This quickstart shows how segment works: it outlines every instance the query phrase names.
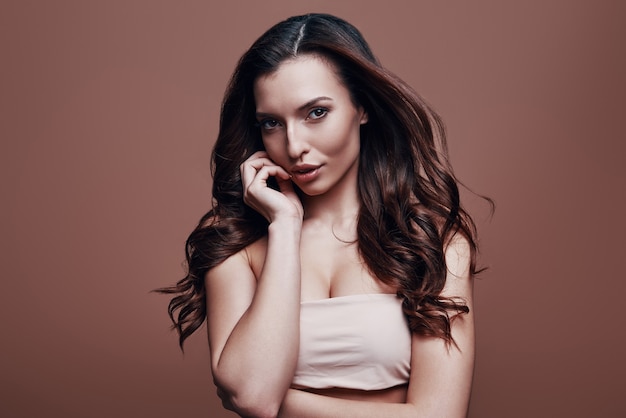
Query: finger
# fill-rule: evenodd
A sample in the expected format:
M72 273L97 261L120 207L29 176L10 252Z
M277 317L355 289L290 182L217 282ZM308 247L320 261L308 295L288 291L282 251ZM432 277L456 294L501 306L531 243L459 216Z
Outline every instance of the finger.
M289 176L286 170L285 170L270 159L266 157L259 157L261 158L252 159L248 160L241 165L241 170L242 178L250 179L255 176L263 167L279 167L280 177L283 178L288 178Z
M249 185L254 179L262 168L266 166L271 166L275 165L272 161L266 158L259 158L261 159L250 160L243 163L240 167L242 181L244 185Z
M295 194L295 193L291 179L291 175L287 178L276 176L276 180L279 187L279 189L282 193L286 195Z
M270 158L259 153L261 155L253 159L252 157L243 162L240 166L240 170L242 175L247 174L254 173L253 169L257 171L264 166L269 166L276 165Z
M257 151L247 158L242 164L246 164L261 159L266 159L271 161L271 160L268 153L264 151Z
M277 208L278 201L276 195L282 195L282 193L269 187L268 180L271 177L278 179L283 179L287 174L280 166L264 166L259 170L254 178L248 183L244 189L243 198L244 202L259 212L264 214L269 207Z
M269 165L263 165L253 176L253 177L248 184L248 187L255 183L265 186L267 185L267 181L270 177L274 177L278 180L286 181L286 180L290 179L290 175L282 167L275 165L267 166Z
M293 182L289 179L281 179L277 177L277 183L279 187L280 192L285 196L294 202L300 202L300 198L296 192Z

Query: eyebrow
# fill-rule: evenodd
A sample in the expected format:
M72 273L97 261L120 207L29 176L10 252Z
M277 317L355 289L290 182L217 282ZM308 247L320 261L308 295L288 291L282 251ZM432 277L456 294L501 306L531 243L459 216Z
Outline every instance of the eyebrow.
M325 96L320 96L315 98L314 98L303 104L303 105L299 106L297 110L300 111L304 110L309 107L310 107L320 101L329 100L327 101L332 101L333 99L329 97ZM265 117L272 116L272 114L268 113L260 112L256 112L256 117Z
M304 110L309 107L313 105L319 101L328 100L332 101L333 100L329 97L325 96L319 96L307 102L298 108L298 110Z

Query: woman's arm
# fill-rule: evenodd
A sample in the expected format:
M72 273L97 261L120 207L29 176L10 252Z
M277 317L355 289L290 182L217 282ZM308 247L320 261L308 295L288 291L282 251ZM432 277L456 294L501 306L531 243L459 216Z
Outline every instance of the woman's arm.
M392 417L396 418L409 417L434 417L438 418L451 417L466 417L468 409L474 365L474 329L472 296L473 285L469 270L470 260L469 246L465 239L456 236L446 250L446 261L449 271L443 295L463 298L470 309L470 313L457 316L452 322L452 335L456 344L447 346L441 338L413 336L412 348L411 371L406 404L397 404L349 400L334 398L291 389L287 392L279 416L285 418L310 418L340 417L345 418Z
M275 417L283 398L292 380L297 360L299 337L300 287L300 236L302 220L302 213L299 201L288 185L283 184L283 194L267 188L266 181L268 177L281 175L280 169L261 154L254 156L242 170L247 203L266 216L270 222L265 252L265 258L261 272L256 277L247 250L239 252L208 272L206 279L208 330L213 378L223 400L242 416L263 417Z

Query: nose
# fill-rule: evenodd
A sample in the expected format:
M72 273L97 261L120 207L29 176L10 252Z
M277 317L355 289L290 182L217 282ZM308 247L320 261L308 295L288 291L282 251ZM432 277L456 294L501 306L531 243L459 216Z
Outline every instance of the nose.
M291 124L287 129L287 152L290 158L297 160L304 154L306 154L310 149L309 143L306 137L306 133L303 128L297 126L297 124Z

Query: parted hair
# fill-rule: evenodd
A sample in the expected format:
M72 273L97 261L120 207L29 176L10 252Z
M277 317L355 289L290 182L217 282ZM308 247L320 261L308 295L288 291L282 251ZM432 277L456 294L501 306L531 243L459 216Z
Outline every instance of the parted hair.
M240 59L230 80L222 103L219 131L211 159L213 206L201 219L186 241L186 275L174 285L157 291L173 295L168 307L169 315L178 334L180 346L206 320L205 276L208 271L226 259L267 234L268 221L244 203L240 166L254 152L264 149L255 115L254 83L259 77L274 72L283 61L306 54L314 55L332 63L340 80L349 91L353 102L367 112L368 122L360 127L361 146L358 177L360 204L357 226L357 238L360 255L371 273L384 283L392 286L403 301L403 309L412 332L422 335L439 337L452 344L451 322L457 315L470 312L464 300L442 296L447 270L444 253L447 245L456 234L464 237L470 245L470 274L476 274L476 231L471 216L461 207L458 182L449 163L444 127L440 118L414 90L380 64L359 31L346 21L328 14L307 14L286 19L266 31Z

